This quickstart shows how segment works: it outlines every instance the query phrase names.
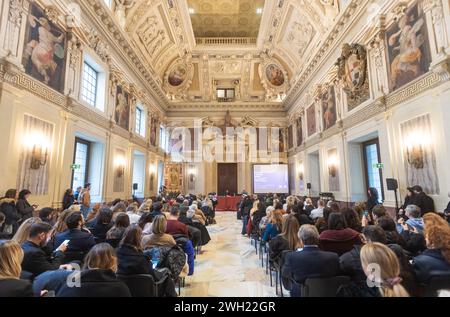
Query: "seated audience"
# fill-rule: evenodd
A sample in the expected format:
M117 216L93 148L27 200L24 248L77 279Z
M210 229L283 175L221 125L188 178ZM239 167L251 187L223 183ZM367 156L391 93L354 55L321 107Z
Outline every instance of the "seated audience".
M319 201L318 199L318 204L316 209L312 210L310 216L311 219L315 220L319 218L323 217L323 210L325 207L325 203L321 198Z
M31 196L31 192L29 190L25 189L21 191L20 191L16 205L17 212L21 215L22 221L32 217L35 210L38 206L36 205L31 205L28 201L29 196Z
M407 206L412 205L414 204L415 196L414 192L412 187L408 187L404 203L403 204L400 208L399 211L399 215L403 215L405 214L405 210Z
M98 203L97 203L92 206L92 210L91 211L85 220L85 223L90 224L88 223L93 223L97 217L101 208L102 208L102 205ZM79 211L81 210L76 210Z
M51 226L45 223L36 223L31 226L28 240L21 245L24 252L24 257L22 263L22 269L36 276L44 272L59 269L63 263L64 253L67 249L66 244L61 244L53 253L49 258L48 254L43 249L49 239L52 228Z
M37 217L31 217L33 218L29 218L22 222L22 223L15 234L12 239L16 242L21 245L26 241L28 240L30 231L32 225L36 223L42 223L41 219Z
M152 234L143 237L141 243L143 250L148 249L157 246L175 246L176 244L175 240L170 234L166 234L167 226L167 220L162 214L153 219Z
M266 228L266 227L269 222L271 218L272 212L276 209L272 206L268 206L266 209L266 214L261 220L259 224L259 228L261 232L264 232Z
M42 221L51 225L53 225L53 217L54 209L49 207L45 207L47 208L41 208L43 209L39 210L39 217Z
M72 212L67 216L66 221L67 230L63 232L59 233L55 236L54 245L57 249L64 241L69 240L65 254L65 262L67 263L71 261L82 261L84 257L95 244L95 240L92 234L84 229L83 230L84 222L81 212Z
M283 251L292 251L296 250L302 246L298 237L298 233L300 226L295 216L293 215L288 215L283 223L282 233L272 239L269 243L269 259L272 263L275 262L279 262Z
M124 275L128 275L149 274L153 275L153 269L151 263L151 259L145 255L142 251L141 245L142 237L142 229L138 226L132 225L127 228L123 236L123 238L117 250L118 267L117 274Z
M6 217L5 216L1 211L0 213L0 240L7 239L8 239L10 238L10 234L3 232L3 226L5 222Z
M5 196L0 199L0 210L5 216L5 222L3 226L3 231L5 234L14 235L16 232L22 219L21 213L18 213L16 206L17 191L14 189L10 189L6 191Z
M346 208L341 211L343 215L348 228L350 228L358 232L362 232L361 220L355 210L348 208Z
M414 231L416 233L422 233L424 228L424 224L423 219L421 216L422 214L421 210L418 206L414 205L408 205L405 209L405 216L409 219L405 221L403 218L399 218L397 227L397 231L401 234L405 229Z
M86 256L83 269L80 273L80 287L72 287L66 283L61 288L56 294L57 297L131 297L130 291L126 285L116 277L117 265L117 258L113 249L109 244L101 243L93 247Z
M436 214L432 213L427 213L424 217L425 230L424 231L427 249L418 256L414 257L412 264L419 282L423 284L428 283L432 275L442 272L450 272L450 227L447 222Z
M370 225L376 225L377 223L377 219L379 218L387 215L387 211L383 205L375 205L369 213L368 211L368 215L364 214L361 220L362 226L363 227Z
M65 210L69 208L73 205L75 201L74 192L72 189L67 189L64 194L63 199L62 206L63 210Z
M192 242L193 246L196 247L199 245L202 245L202 235L201 230L196 227L192 220L192 219L187 216L187 213L189 209L187 206L181 205L179 209L180 210L178 220L179 221L187 226L189 237Z
M167 221L167 226L166 233L167 233L173 236L174 235L183 235L187 237L189 236L188 229L186 225L178 220L179 214L179 206L177 205L173 205L170 210L170 215Z
M321 250L325 251L336 252L339 256L351 250L356 245L361 244L359 233L352 229L347 227L344 217L342 213L332 213L329 217L328 225L328 229L320 234L320 246Z
M366 276L363 270L361 263L360 256L362 246L363 245L359 244L354 246L352 250L347 252L340 256L340 267L343 274L351 277L353 281L357 283L362 282L366 280ZM363 243L369 243L378 242L384 244L386 243L386 236L384 232L381 227L376 226L368 226L363 229L361 237Z
M325 207L323 211L323 217L317 219L315 224L319 232L320 233L321 233L328 229L328 222L330 214L334 212L333 211L331 208L327 207Z
M131 225L138 224L139 221L142 214L139 210L137 205L136 204L132 204L127 208L126 212L129 218L130 222Z
M113 227L107 232L106 237L106 241L112 245L113 247L117 247L120 241L121 241L125 231L130 225L130 221L129 216L125 213L119 213L116 218L116 220Z
M309 216L310 216L313 210L315 209L311 198L306 198L304 205L303 212L300 212L305 214Z
M152 207L153 203L152 199L146 199L141 205L139 208L138 213L138 214L142 215L144 213L149 212L149 214L152 210Z
M271 217L264 231L264 233L262 239L263 242L267 242L274 238L279 234L281 233L282 229L282 214L280 210L281 209L276 208L272 213Z
M153 219L157 217L158 216L163 215L162 211L163 207L163 204L160 202L157 202L153 203L151 215L152 215Z
M303 246L304 247L297 251L287 254L282 269L283 283L287 289L289 289L292 297L297 297L301 295L298 285L303 283L308 277L318 278L319 277L333 277L339 275L340 270L339 265L339 257L334 253L319 250L319 234L317 228L312 225L305 225L300 228L298 235L299 239ZM294 280L295 281L294 285L291 285L290 280Z
M144 213L141 217L138 224L140 224L139 225L143 231L143 235L148 235L152 233L152 227L153 217L151 213Z
M406 250L406 245L405 241L401 235L397 232L397 226L395 222L391 217L387 216L384 216L377 219L378 226L380 226L384 231L386 235L387 244L396 244L400 246Z
M91 228L91 232L94 236L97 243L100 243L105 241L107 232L112 228L113 224L112 220L113 216L113 212L108 208L101 208L98 215L95 220L95 222Z
M381 297L409 297L408 293L402 285L402 279L400 276L400 265L397 257L391 249L380 243L367 243L361 250L361 261L363 269L369 280L374 281L374 285L376 289ZM376 265L377 269L373 276L372 269Z
M0 240L0 297L32 297L33 295L32 287L29 281L20 279L22 269L21 264L24 257L24 253L18 242L12 241Z
M119 213L126 213L127 209L127 205L122 200L111 207L112 214L111 215L111 221L115 221L116 218ZM101 208L100 213L102 210Z

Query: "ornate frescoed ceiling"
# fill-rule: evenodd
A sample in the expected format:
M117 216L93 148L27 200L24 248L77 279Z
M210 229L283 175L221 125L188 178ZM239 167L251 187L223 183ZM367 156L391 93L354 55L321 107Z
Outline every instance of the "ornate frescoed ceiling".
M257 37L259 32L264 5L265 0L225 0L221 1L213 0L187 0L194 33L195 37Z
M336 23L336 19L344 8L339 8L338 0L158 0L115 0L109 9L133 50L160 90L160 95L164 95L163 106L167 109L187 105L193 108L218 103L216 90L222 88L235 90L234 104L257 104L278 107L290 95L305 67L320 48L323 39ZM251 41L241 41L250 37ZM230 103L223 106L230 107Z

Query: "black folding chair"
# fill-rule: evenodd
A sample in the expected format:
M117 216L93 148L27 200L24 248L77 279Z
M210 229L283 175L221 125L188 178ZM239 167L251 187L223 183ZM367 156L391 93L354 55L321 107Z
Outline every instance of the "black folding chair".
M118 279L124 282L128 287L133 298L134 297L158 297L157 290L157 285L154 280L153 276L151 275L139 274L141 275L117 275Z
M439 291L444 290L450 290L450 272L431 272L431 277L429 281L425 286L424 284L424 297L435 297L439 296Z
M335 276L337 277L319 278L310 278L306 279L304 283L301 286L301 297L336 297L337 291L341 286L349 284L351 280L349 276Z

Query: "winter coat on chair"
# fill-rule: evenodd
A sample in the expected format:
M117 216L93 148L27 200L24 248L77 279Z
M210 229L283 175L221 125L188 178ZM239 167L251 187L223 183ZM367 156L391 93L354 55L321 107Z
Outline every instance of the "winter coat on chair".
M22 217L21 216L17 211L15 203L15 200L11 198L4 198L0 200L0 212L2 212L5 216L5 222L4 226L5 226L7 232L4 232L11 235L12 235L16 232L19 226L19 224L18 224Z
M187 274L187 257L185 253L182 248L177 245L173 246L156 246L149 248L144 251L144 254L151 258L152 250L156 248L159 250L160 255L160 259L157 268L166 268L170 271L172 279L177 279L180 275Z
M360 235L359 233L349 228L341 230L326 230L320 234L320 249L324 251L334 252L338 254L339 256L353 249L354 246L361 244Z
M192 276L194 274L195 256L195 251L192 242L183 235L174 235L174 238L178 246L180 246L186 254L187 256L187 262L189 266L189 271L188 276Z

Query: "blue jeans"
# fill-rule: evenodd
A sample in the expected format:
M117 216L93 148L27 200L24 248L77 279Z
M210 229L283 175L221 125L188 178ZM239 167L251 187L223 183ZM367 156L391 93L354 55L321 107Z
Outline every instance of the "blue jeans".
M81 206L81 212L83 215L83 216L85 220L88 216L90 212L90 207L89 207L82 205Z
M248 222L248 216L244 215L242 219L243 221L242 235L246 235L247 231L247 227L246 229Z

